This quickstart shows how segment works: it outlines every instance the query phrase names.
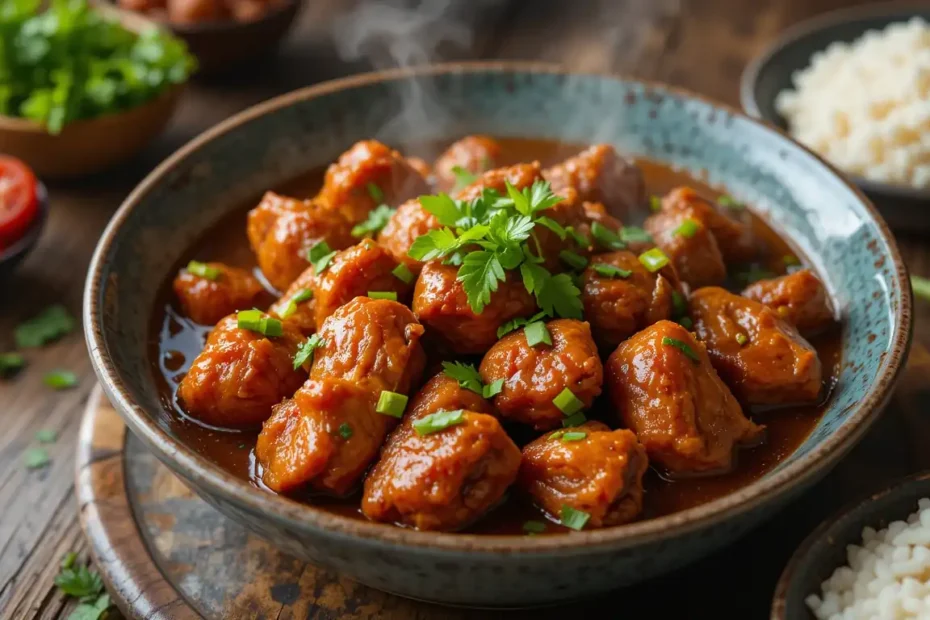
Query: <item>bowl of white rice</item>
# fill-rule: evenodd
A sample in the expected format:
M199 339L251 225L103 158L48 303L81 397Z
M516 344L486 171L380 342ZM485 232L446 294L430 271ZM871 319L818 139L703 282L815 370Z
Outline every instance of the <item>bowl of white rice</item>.
M930 618L930 472L924 472L907 478L844 509L840 514L821 525L798 547L785 569L776 587L771 616L773 620L886 620Z
M748 114L774 124L848 176L870 195L887 221L897 230L930 232L930 3L886 3L831 12L786 30L776 42L746 67L741 84L741 102Z

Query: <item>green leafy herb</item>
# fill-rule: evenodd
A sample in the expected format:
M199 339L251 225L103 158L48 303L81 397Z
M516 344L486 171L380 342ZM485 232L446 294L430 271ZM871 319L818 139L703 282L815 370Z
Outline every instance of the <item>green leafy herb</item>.
M475 174L460 166L456 165L451 168L451 171L455 177L455 185L452 192L460 191L477 180L478 176Z
M107 611L112 605L109 595L105 594L101 594L96 597L88 597L87 602L83 602L76 607L71 613L66 620L97 620L108 617Z
M569 237L570 235L576 244L582 248L586 248L590 246L590 240L585 236L579 232L575 230L573 226L569 226L564 229Z
M570 251L564 250L559 252L560 259L574 270L579 271L583 270L588 264L587 258Z
M580 510L577 510L567 505L562 505L560 513L560 521L562 525L571 529L578 531L582 530L590 518L590 514Z
M315 350L325 345L325 341L317 334L313 334L299 346L294 358L293 365L294 370L298 369L306 364L312 365Z
M26 364L25 357L21 354L13 352L0 354L0 376L9 376L15 374L24 368Z
M492 398L501 392L504 384L504 379L502 378L496 380L491 383L484 386L482 396L487 399Z
M621 250L626 248L626 243L621 239L619 235L608 228L599 222L595 221L591 226L591 233L597 243L605 249L614 250Z
M637 227L625 226L620 231L620 238L623 243L652 243L654 238L641 228Z
M655 273L664 267L669 264L669 259L665 253L658 248L653 248L639 255L639 259L640 263L647 268L650 272Z
M745 208L745 205L728 195L721 195L717 200L718 205L729 209L736 210L741 210Z
M663 337L661 341L663 345L670 346L678 349L687 357L696 363L700 363L700 358L688 344L678 339L667 337Z
M45 385L57 390L62 390L72 388L78 384L78 378L74 372L63 370L55 370L44 375L43 380Z
M649 202L650 210L654 212L659 212L662 208L662 199L658 196L652 194L649 198Z
M529 520L524 522L522 527L523 531L527 534L537 534L542 533L546 531L546 527L545 523L539 521L533 520Z
M376 406L376 412L396 418L402 418L405 409L409 398L405 395L385 390L381 390L378 402Z
M497 331L497 336L499 339L511 332L532 322L541 320L547 316L545 312L541 312L529 318L515 318L501 325Z
M464 411L460 409L452 411L440 411L415 420L412 425L417 434L422 436L438 432L447 428L464 423Z
M603 277L624 279L632 275L632 271L623 269L614 265L603 263L595 263L593 266L594 271L599 275Z
M17 326L14 333L15 344L19 348L38 347L57 339L71 332L75 327L75 320L62 305L55 304L48 307L35 317Z
M384 204L381 204L369 212L366 220L354 226L351 231L352 236L358 238L372 236L385 227L396 210Z
M84 566L72 566L68 568L63 567L54 580L55 585L66 594L78 598L94 596L100 593L103 589L103 583L100 575Z
M746 344L748 340L747 336L742 333L737 333L736 337L735 338L738 344L742 346Z
M29 469L38 469L44 467L50 463L50 458L48 452L43 448L28 448L23 454L24 464Z
M567 417L571 416L581 411L584 407L584 403L579 399L575 395L570 389L566 387L552 400L553 404Z
M193 275L213 281L218 280L222 274L221 270L202 262L191 260L187 265L186 270Z
M539 344L543 343L551 346L552 344L551 336L545 324L541 321L537 321L527 325L524 329L524 333L528 347L534 347Z
M467 389L479 395L483 395L484 387L480 375L473 365L460 362L443 362L442 366L444 374L457 381L460 387Z
M563 419L561 424L566 428L579 426L587 421L585 416L582 412L578 412Z
M291 297L280 314L280 318L284 319L288 318L296 312L298 304L309 300L313 298L313 289L305 288L300 290Z
M36 432L35 437L37 441L43 444L52 444L56 442L58 434L56 430L50 429L42 429Z
M911 275L910 278L913 294L926 300L930 300L930 279L924 278L919 276Z
M60 569L70 569L74 564L77 558L77 552L67 552L62 558L60 564Z
M330 247L326 241L320 241L313 246L307 253L307 259L313 266L314 270L314 274L318 275L324 272L328 267L336 253Z
M584 439L587 437L587 433L583 431L568 431L561 434L560 441L564 443L579 441Z
M372 299L379 299L384 300L397 301L398 297L397 293L394 291L368 291L367 296Z
M392 270L392 274L400 280L406 284L412 283L414 279L414 275L406 265L402 263L400 263Z
M353 430L351 426L347 423L342 423L337 430L339 434L342 438L347 440L351 438L353 434Z
M372 182L368 182L366 188L369 195L375 202L379 203L383 203L385 198L383 192L379 186Z
M273 317L265 316L263 312L256 309L240 311L237 314L237 328L244 329L259 333L267 337L277 337L283 335L283 325L281 321Z
M776 274L770 271L752 264L747 270L736 273L737 280L744 284L750 284L762 280L770 279L776 277Z
M673 234L687 238L691 238L701 229L701 224L697 221L691 218L687 218L682 221L680 225L674 229Z

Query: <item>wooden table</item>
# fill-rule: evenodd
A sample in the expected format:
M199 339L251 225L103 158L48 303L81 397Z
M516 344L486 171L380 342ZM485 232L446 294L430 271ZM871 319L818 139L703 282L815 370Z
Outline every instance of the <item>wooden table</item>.
M464 58L534 59L562 63L576 70L615 71L668 82L737 105L738 79L745 62L786 26L822 11L852 3L841 0L536 0L524 1L460 0L459 7L476 25L469 49L440 49L434 60ZM80 332L43 349L26 351L29 368L13 380L0 382L0 597L0 617L64 618L74 605L52 586L60 556L71 550L87 556L73 497L74 443L84 404L95 381ZM369 1L310 0L279 56L259 71L191 86L170 129L147 152L121 169L77 182L51 184L51 217L39 246L0 292L0 351L11 349L13 327L52 302L64 303L76 316L79 312L86 269L98 235L127 192L163 157L212 124L253 103L301 86L365 69L365 61L341 61L332 42L331 25ZM782 519L796 519L798 530L809 528L850 498L895 477L930 466L930 424L919 408L930 374L930 353L916 345L907 371L886 416L852 454L812 493L787 510ZM42 470L26 470L22 459L39 429L56 429L60 438L49 447L52 463ZM930 252L919 239L899 239L905 257L914 273L930 276ZM55 393L42 385L42 374L56 368L71 369L81 378L79 387ZM930 339L930 303L916 302L916 343ZM763 581L757 596L774 587L772 581ZM776 576L781 566L769 566L761 573Z

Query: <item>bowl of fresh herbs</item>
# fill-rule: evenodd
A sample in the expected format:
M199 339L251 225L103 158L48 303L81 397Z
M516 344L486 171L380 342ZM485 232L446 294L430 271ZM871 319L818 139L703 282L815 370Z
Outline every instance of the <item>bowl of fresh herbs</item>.
M44 11L40 11L41 0L3 0L0 4L0 151L23 159L42 177L75 177L100 171L134 155L164 128L173 113L182 87L197 65L183 42L146 19L107 7L88 4L87 0L53 0Z

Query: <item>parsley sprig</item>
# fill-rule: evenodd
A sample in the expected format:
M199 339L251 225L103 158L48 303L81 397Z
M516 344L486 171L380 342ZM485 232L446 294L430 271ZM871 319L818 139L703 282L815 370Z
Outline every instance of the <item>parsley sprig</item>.
M103 617L112 604L109 595L105 594L103 582L99 574L82 565L75 565L76 554L70 552L62 559L60 572L56 575L54 582L58 588L68 595L79 599L80 603L68 617L68 620L97 620Z
M407 254L419 261L441 260L445 263L459 266L457 278L462 284L472 311L479 315L509 271L519 271L526 290L535 297L540 308L549 315L581 319L582 307L579 290L568 274L552 275L542 264L544 260L535 232L538 225L548 228L564 239L566 234L563 228L543 213L563 200L553 193L548 182L538 180L530 187L520 190L506 182L506 195L486 187L479 196L469 201L454 199L444 193L419 198L423 208L435 216L442 227L417 238Z

